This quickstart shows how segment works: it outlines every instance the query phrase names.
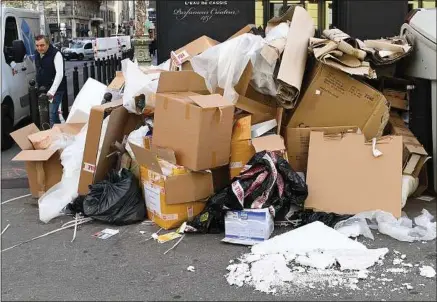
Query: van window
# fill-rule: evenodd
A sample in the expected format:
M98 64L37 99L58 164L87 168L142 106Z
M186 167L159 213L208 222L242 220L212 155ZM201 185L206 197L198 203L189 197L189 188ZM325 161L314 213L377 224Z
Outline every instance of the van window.
M92 49L92 44L91 43L87 43L86 45L85 43L84 49Z
M10 16L6 18L5 25L4 46L4 52L6 63L9 64L12 62L13 58L12 47L12 43L14 40L18 40L18 31L15 17Z

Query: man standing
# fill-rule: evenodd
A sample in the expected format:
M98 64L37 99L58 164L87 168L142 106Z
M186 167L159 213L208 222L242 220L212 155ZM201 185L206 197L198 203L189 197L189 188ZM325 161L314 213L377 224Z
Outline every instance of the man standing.
M36 48L38 52L35 57L36 73L36 80L39 86L39 87L43 86L49 89L47 93L49 100L50 126L52 127L56 123L60 123L58 112L59 107L63 97L65 84L64 75L64 61L61 53L49 43L49 37L42 35L36 36Z

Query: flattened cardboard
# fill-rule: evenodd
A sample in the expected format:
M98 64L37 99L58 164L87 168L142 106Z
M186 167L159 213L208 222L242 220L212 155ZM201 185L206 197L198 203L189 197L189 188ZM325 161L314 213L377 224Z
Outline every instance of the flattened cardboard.
M283 138L279 135L269 135L265 136L259 137L252 139L252 143L254 148L257 153L263 151L281 151L285 150L285 147Z
M384 95L391 105L391 108L394 108L406 111L408 108L409 104L407 96L407 92L403 91L398 91L390 89L384 89L383 92Z
M402 181L402 136L389 136L380 138L376 146L384 155L377 158L373 156L371 143L365 143L365 138L363 134L349 133L341 135L326 135L322 132L311 131L310 140L307 179L309 194L304 207L318 211L329 212L340 214L356 214L364 211L383 210L391 213L398 219L401 215Z
M292 128L301 127L334 127L339 125L350 126L358 126L364 134L367 140L381 136L389 118L389 105L383 94L343 72L317 62L312 73L308 85L304 93L287 126Z
M109 171L113 168L116 162L116 157L112 156L106 157L111 152L111 145L117 141L122 141L124 136L128 134L134 130L140 121L140 117L134 114L130 114L122 105L122 100L118 100L112 102L97 106L92 107L90 115L85 145L78 190L79 195L86 195L89 191L89 185L104 179ZM101 137L101 132L103 120L109 114L108 126L104 137ZM99 157L97 162L99 143L102 138L103 142Z
M155 113L153 141L153 146L174 150L178 164L194 171L200 171L229 164L230 147L234 109L233 105L222 106L224 101L218 104L220 107L202 108L196 105L186 101L187 96L175 94L159 94L157 98L155 109ZM203 103L208 104L212 96L199 96L195 98L197 103ZM200 98L206 99L200 102ZM215 99L218 95L212 97Z
M343 127L322 127L300 128L286 128L284 135L288 156L288 160L292 168L297 172L307 172L308 152L310 140L310 135L311 131L320 131L326 134L346 133L351 131L356 132L358 128L356 127L345 126Z

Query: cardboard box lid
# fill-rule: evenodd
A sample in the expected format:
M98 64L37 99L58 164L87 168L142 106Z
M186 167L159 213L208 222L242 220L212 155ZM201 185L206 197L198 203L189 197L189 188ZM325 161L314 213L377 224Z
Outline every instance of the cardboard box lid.
M252 140L252 144L255 149L256 152L267 151L278 151L285 150L285 146L283 138L279 135L269 135L267 136L258 137L253 139Z
M238 117L233 126L233 129L231 141L232 142L247 140L251 139L251 115L244 115L240 117Z
M291 127L298 127L302 125L310 127L326 127L342 125L349 126L358 126L362 131L368 140L382 135L384 129L389 118L389 104L381 92L358 80L341 71L318 62L311 73L309 84L306 89L288 124Z
M396 217L400 217L401 213L402 171L402 136L391 136L379 138L376 148L384 154L376 158L372 155L372 143L365 143L365 137L361 134L350 133L334 136L326 136L321 132L311 131L310 139L307 180L309 194L304 207L326 212L331 212L341 214L356 214L364 211L379 210L390 212Z
M136 161L141 165L146 167L151 170L162 175L163 173L160 165L157 158L157 154L155 152L146 149L137 145L129 143L135 156Z
M202 108L206 109L209 108L214 108L227 107L234 106L232 102L226 99L219 94L213 94L211 95L207 95L189 96L187 97L191 100L196 104Z
M40 132L40 131L37 126L33 123L31 124L26 126L15 131L10 134L11 136L17 144L22 150L34 150L33 146L31 142L28 138L28 136L35 133Z
M206 86L205 81L201 76L193 71L168 71L166 72L161 72L158 84L157 93L170 92L179 92L190 91L197 92L205 94L210 94Z
M57 152L57 150L45 149L47 150L24 150L17 154L12 160L13 161L34 161L32 162L39 161L46 161L51 158L51 156Z
M202 36L175 51L176 55L178 55L183 52L186 52L186 55L181 58L181 63L183 63L187 61L192 57L199 54L212 47L221 43L205 35Z

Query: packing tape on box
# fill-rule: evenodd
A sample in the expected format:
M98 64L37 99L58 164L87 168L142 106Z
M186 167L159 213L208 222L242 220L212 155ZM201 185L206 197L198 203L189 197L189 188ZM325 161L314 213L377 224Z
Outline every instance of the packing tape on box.
M167 111L168 105L168 101L167 97L164 97L163 107L165 111L166 109Z
M218 124L220 124L222 120L223 116L223 110L221 108L217 108L217 110L215 112L215 119ZM216 112L220 112L219 113L217 116ZM217 118L218 116L218 120Z
M45 174L43 162L37 162L35 163L36 167L36 176L38 188L38 197L41 197L45 192Z

